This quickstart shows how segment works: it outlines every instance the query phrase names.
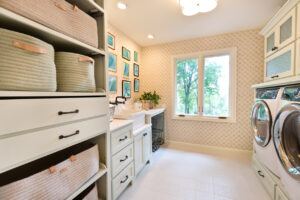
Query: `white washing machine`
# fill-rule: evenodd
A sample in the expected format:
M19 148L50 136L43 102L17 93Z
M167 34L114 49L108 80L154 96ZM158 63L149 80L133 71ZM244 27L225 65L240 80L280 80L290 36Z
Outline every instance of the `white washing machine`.
M275 149L274 144L271 139L272 137L272 124L277 112L279 100L281 95L282 89L278 88L265 88L261 89L256 89L256 100L253 106L251 116L251 125L253 129L254 135L253 147L256 154L258 160L276 176L279 177L278 167L277 156Z
M278 157L279 167L279 173L281 180L283 189L284 189L291 200L300 200L300 85L294 86L285 87L279 104L279 110L274 122L273 129L273 139Z

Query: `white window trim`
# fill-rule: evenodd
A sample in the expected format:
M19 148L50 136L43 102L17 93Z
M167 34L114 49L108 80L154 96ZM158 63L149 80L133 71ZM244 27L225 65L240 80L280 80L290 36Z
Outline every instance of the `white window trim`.
M237 75L237 47L232 47L234 48L229 48L206 51L197 52L193 53L176 55L171 56L172 70L172 77L171 81L172 91L172 119L175 120L201 121L211 122L230 123L236 123L236 92L237 88L236 83ZM198 58L199 87L199 91L198 100L199 111L202 111L203 91L202 92L203 84L203 74L204 66L203 68L204 62L204 57L211 56L216 56L224 54L229 54L230 56L230 98L229 103L230 117L224 119L215 117L210 117L202 116L202 114L196 115L185 115L184 117L180 117L175 113L176 109L176 96L177 98L176 91L176 60L180 59L193 58Z

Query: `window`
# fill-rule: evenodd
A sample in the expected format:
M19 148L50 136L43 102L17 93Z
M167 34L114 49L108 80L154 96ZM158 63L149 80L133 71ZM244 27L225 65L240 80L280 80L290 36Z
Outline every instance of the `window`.
M173 58L175 71L174 76L175 83L174 86L174 118L179 119L191 119L235 122L235 71L236 49L232 48L233 49L226 49L207 52L201 52L190 55L176 56Z

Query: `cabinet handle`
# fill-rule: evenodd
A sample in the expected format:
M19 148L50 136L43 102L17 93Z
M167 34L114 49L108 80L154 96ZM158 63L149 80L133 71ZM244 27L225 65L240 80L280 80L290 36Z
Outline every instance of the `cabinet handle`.
M149 134L145 133L143 135L144 137L148 135Z
M264 178L266 176L260 171L261 170L257 171L259 175L260 176Z
M125 158L120 160L120 162L123 162L127 160L128 158L127 154L125 157Z
M60 134L59 139L62 139L74 136L79 134L81 132L78 130L76 130L76 132L72 134L68 135L61 135Z
M127 174L125 178L125 179L120 181L121 184L125 183L128 179L129 178Z
M119 139L119 142L121 142L127 139L129 137L125 136L124 138Z
M67 112L59 111L58 114L59 115L72 114L79 113L79 111L77 108L76 110Z
M274 51L278 49L278 47L274 47L270 50Z
M279 75L276 75L271 77L272 79L277 78L279 78Z

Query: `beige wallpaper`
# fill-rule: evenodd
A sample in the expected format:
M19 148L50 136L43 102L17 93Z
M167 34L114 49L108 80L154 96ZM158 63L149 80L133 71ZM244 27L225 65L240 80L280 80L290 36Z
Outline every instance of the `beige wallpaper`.
M141 58L141 47L132 40L130 38L120 31L115 27L110 24L108 24L108 32L114 35L115 37L115 50L108 48L109 52L111 52L117 55L117 72L109 72L109 75L117 75L118 79L118 83L117 94L110 94L111 101L112 99L113 101L116 95L121 96L122 94L122 80L127 80L131 81L131 94L132 98L128 101L130 102L134 101L135 98L138 98L138 93L134 93L134 84L133 65L134 61L133 59L134 51L137 51L139 54L138 64L140 64ZM128 61L122 58L122 45L131 51L131 61ZM123 77L123 63L124 61L130 64L130 77L128 78ZM140 67L140 74L141 72L141 65Z
M264 57L263 46L263 37L258 34L258 30L250 30L246 31L227 34L171 43L147 47L142 49L142 67L141 79L143 80L141 86L141 91L146 90L156 90L162 97L162 104L165 104L167 108L167 129L168 133L167 137L169 140L206 145L233 148L248 150L252 148L252 134L249 121L249 117L253 100L253 92L251 85L263 81L263 61ZM171 120L171 114L172 98L171 81L172 77L171 72L171 55L190 53L207 50L220 49L230 47L237 47L238 50L237 55L237 123L220 123L208 122Z

